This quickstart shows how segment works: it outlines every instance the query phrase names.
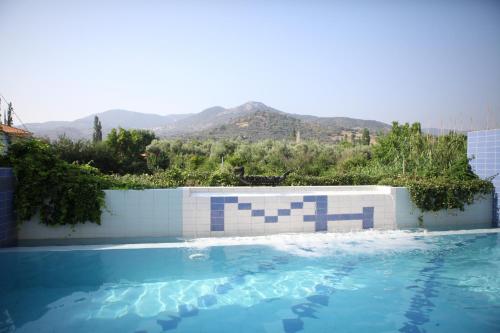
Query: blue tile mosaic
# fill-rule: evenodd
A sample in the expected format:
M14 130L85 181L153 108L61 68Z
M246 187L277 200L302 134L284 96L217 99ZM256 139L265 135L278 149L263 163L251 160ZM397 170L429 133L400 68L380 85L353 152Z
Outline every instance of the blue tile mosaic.
M185 304L181 304L183 305L179 305L178 310L180 316L183 317L190 317L198 315L199 310L198 309L197 307L191 305Z
M217 304L217 299L215 295L209 294L207 295L205 295L198 297L197 301L198 305L198 307L210 307L216 304Z
M218 294L225 294L229 292L229 291L233 289L232 285L229 283L222 283L224 284L217 285L215 288L215 292Z
M290 216L291 214L291 210L289 209L278 209L278 216Z
M294 318L290 319L283 319L282 322L283 326L283 330L287 333L293 333L301 331L303 329L304 325L303 321L299 318Z
M169 320L157 320L158 325L160 325L163 331L166 331L176 329L181 320L181 318L173 316L170 316L171 319Z
M488 130L469 132L467 134L467 153L469 158L471 158L470 163L473 170L479 177L483 178L495 177L492 181L495 188L492 207L493 214L492 225L494 227L499 227L500 216L499 209L500 187L499 183L500 177L500 129L495 129L493 130Z
M238 197L234 196L232 197L225 197L225 203L238 203Z
M305 202L311 202L315 204L315 215L303 215L303 222L315 222L315 231L319 232L328 230L328 221L355 220L361 220L364 229L374 228L373 217L374 207L363 207L362 213L342 214L329 214L328 209L328 195L305 195L302 202L290 202L290 208L278 208L278 215L266 215L265 209L252 209L252 203L244 202L239 202L239 197L235 196L221 197L211 197L211 218L210 231L224 231L224 213L226 204L237 204L238 210L249 210L252 217L264 217L264 223L278 223L281 216L291 216L291 209L303 209Z
M252 214L250 215L255 216L263 216L265 215L265 211L263 210L252 210Z
M252 203L239 203L238 205L238 209L241 210L251 210L252 205L250 204Z
M13 203L14 187L14 175L11 168L0 168L0 247L13 246L16 242L16 229L14 211Z
M265 223L277 223L278 221L278 216L265 216Z

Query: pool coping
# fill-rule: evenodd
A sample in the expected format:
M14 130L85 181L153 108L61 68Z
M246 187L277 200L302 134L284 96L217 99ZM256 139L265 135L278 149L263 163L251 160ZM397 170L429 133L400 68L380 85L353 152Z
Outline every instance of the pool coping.
M229 246L272 245L279 241L283 241L291 243L302 240L310 241L316 238L320 241L337 240L343 240L348 241L352 238L360 238L360 240L368 240L371 238L361 236L375 236L376 239L389 238L432 237L451 235L481 234L488 233L500 233L500 228L489 228L487 229L449 230L445 231L428 231L424 229L412 230L372 230L342 233L292 233L258 236L225 237L213 238L205 238L181 239L177 242L121 244L79 245L32 246L4 248L0 249L0 253L20 252L75 251L118 250L141 249L191 248L204 248L222 246Z

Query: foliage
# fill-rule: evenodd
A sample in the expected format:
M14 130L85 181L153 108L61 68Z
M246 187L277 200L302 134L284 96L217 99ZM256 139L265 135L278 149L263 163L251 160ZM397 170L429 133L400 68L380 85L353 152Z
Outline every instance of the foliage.
M365 127L362 133L362 136L361 143L365 145L370 145L370 133L368 129L366 128Z
M108 135L105 144L111 149L112 153L118 164L118 169L116 172L121 174L139 172L147 172L147 163L145 159L142 155L147 147L155 138L154 133L144 130L128 130L121 128L117 130L113 128Z
M94 119L94 128L93 139L93 143L101 142L102 140L102 126L98 116L95 116Z
M49 144L36 140L24 140L13 143L10 147L8 154L9 163L13 168L17 179L17 183L14 202L18 220L20 221L28 220L37 213L39 213L41 223L48 225L58 225L84 223L88 221L100 224L101 210L104 204L103 184L98 170L87 165L68 164L56 156Z
M408 187L413 200L421 210L434 210L455 208L463 209L464 205L471 203L475 196L489 193L492 182L480 180L471 170L467 156L465 135L452 133L438 137L422 133L419 123L398 125L395 121L390 132L379 136L375 144L369 145L370 132L364 131L361 140L344 141L339 144L330 144L313 141L295 142L291 139L279 141L266 140L253 142L235 139L207 140L158 140L150 133L142 131L113 130L105 141L94 144L61 138L52 145L58 156L69 162L90 163L109 175L105 177L107 188L158 188L182 186L230 186L239 184L232 171L235 166L244 166L246 174L279 175L286 171L292 171L284 185L372 185L379 184Z
M13 124L13 119L12 115L14 111L13 107L11 102L8 103L8 108L6 114L5 124L9 126L12 126Z
M108 135L105 141L99 142L91 142L83 140L72 141L66 137L59 137L52 145L57 156L69 163L75 162L80 163L89 164L97 168L104 173L116 173L120 174L139 173L144 173L148 171L148 163L146 158L143 153L146 151L146 147L155 139L155 135L151 132L143 130L128 130L120 128L118 129L113 129Z
M477 197L492 193L493 187L491 181L478 179L459 180L442 177L430 179L387 179L380 182L383 184L394 186L403 186L408 188L411 198L415 205L423 211L438 211L444 209L457 209L464 210L465 204L472 204Z

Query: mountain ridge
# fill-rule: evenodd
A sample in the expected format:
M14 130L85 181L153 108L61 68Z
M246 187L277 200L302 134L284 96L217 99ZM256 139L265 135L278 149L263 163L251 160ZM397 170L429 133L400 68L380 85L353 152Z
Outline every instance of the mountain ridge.
M120 127L128 129L146 129L154 131L159 137L176 138L225 138L240 137L247 140L291 138L299 130L303 139L317 139L323 141L337 141L346 135L345 131L359 132L362 128L368 128L371 132L384 131L391 127L387 124L374 120L368 120L345 117L323 117L319 116L287 113L268 106L261 102L250 101L238 106L227 108L216 106L205 109L197 113L161 115L152 113L144 113L121 109L113 109L94 114L71 121L53 121L42 123L30 123L25 125L37 136L54 139L61 135L76 139L88 139L92 136L94 116L98 116L102 124L104 136L113 128Z

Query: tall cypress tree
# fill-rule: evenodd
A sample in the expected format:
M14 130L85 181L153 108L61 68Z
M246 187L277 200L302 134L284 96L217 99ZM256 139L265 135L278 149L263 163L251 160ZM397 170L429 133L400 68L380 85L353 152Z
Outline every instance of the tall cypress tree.
M7 114L6 125L11 126L13 125L13 120L12 116L13 110L12 104L10 101L8 104Z
M370 145L370 133L368 129L366 128L364 128L362 135L362 143L365 145Z
M100 121L98 117L96 116L95 115L94 122L94 126L93 141L94 143L101 142L102 140L102 126Z

